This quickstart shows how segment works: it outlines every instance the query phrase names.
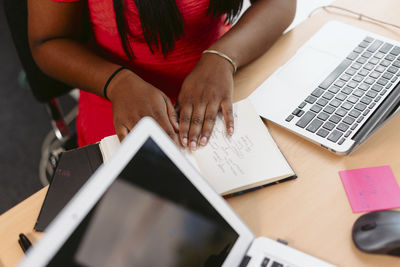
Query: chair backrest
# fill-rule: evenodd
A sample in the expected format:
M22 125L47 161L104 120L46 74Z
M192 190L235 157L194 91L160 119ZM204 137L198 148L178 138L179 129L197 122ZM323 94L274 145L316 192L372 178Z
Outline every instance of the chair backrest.
M70 86L51 78L42 72L36 64L33 58L29 47L27 27L27 0L4 0L4 8L11 35L23 68L26 74L27 80L35 98L41 102L47 102L56 97L67 93L73 88Z

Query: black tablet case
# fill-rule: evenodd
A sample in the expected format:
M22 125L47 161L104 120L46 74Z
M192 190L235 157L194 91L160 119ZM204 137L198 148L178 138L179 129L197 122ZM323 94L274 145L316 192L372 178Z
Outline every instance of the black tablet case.
M64 152L60 156L59 162L56 169L48 190L43 204L36 223L34 227L35 231L43 231L75 194L95 171L103 162L101 152L98 144L94 144L84 147Z

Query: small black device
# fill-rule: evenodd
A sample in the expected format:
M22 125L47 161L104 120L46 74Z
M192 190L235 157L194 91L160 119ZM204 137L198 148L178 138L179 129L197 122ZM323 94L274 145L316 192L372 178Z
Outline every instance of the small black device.
M400 211L390 210L385 210L383 211L372 212L363 215L356 220L353 226L352 235L353 240L358 249L368 253L385 254L400 257Z
M22 233L20 233L19 236L19 238L18 242L20 245L24 253L29 249L32 245L29 239Z

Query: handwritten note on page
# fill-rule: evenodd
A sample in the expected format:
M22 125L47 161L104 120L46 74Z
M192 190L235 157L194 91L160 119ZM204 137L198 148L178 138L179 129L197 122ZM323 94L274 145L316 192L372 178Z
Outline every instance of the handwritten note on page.
M224 195L256 187L294 176L295 174L282 154L249 100L247 99L233 104L235 129L233 136L227 136L225 123L221 115L219 115L214 126L213 133L207 145L199 148L195 151L191 152L187 149L182 149L182 151L195 168L199 171L215 190L220 194ZM102 140L99 145L105 162L110 158L112 154L116 151L120 144L117 136L113 135Z
M391 166L381 166L376 167L348 170L340 171L339 173L351 206L354 213L373 211L396 208L400 208L400 189L390 167Z
M218 193L223 194L227 194L234 190L250 188L278 180L284 176L294 172L290 167L269 133L262 121L256 113L250 101L246 99L234 104L234 115L235 131L232 137L226 134L225 122L220 115L217 119L212 135L207 146L198 149L193 155L201 172Z

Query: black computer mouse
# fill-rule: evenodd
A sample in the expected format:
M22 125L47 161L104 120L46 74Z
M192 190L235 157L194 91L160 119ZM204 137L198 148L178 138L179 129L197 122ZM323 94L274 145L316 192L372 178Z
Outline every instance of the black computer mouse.
M352 233L352 237L355 244L359 249L367 253L386 254L400 257L400 211L388 210L373 212L362 215L356 220L353 226Z

